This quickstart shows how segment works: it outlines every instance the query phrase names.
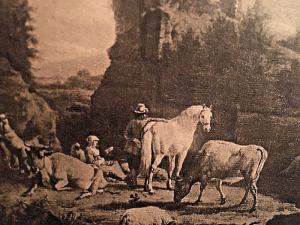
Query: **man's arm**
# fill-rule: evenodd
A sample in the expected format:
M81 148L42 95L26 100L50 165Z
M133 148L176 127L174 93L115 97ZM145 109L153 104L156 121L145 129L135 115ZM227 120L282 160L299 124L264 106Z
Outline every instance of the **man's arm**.
M132 121L131 121L127 124L124 134L125 139L127 140L132 138Z
M148 124L148 122L163 122L167 123L170 121L164 118L156 118L150 117L146 119Z

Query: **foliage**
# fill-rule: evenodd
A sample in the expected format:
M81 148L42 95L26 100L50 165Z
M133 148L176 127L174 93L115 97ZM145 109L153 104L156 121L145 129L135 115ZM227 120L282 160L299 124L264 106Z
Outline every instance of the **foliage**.
M32 20L30 13L32 9L28 4L28 0L2 0L0 3L0 56L8 59L14 68L22 73L23 79L27 82L31 82L31 70L30 58L37 56L36 55L37 51L34 47L38 42L36 38L32 32L33 28L30 24Z
M300 28L299 28L295 36L291 37L289 37L285 40L281 40L280 43L281 45L297 52L300 53Z
M68 88L80 88L90 90L94 90L99 86L100 82L100 77L98 76L91 76L90 72L86 69L83 69L78 71L76 76L71 76L65 81L64 85Z
M298 80L295 79L299 73L299 63L293 62L293 69L283 73L283 69L288 67L291 61L274 49L272 37L265 29L265 25L268 18L260 9L259 2L242 18L241 22L234 21L229 19L224 15L220 15L213 23L209 30L200 37L194 37L192 31L187 32L180 43L178 43L177 49L173 50L167 46L163 47L162 67L169 67L173 65L174 69L169 69L168 75L177 90L184 92L188 86L190 92L198 93L198 100L226 106L234 106L239 105L243 111L252 111L265 113L269 112L278 113L283 108L296 107L296 100L287 101L296 91ZM286 88L288 86L292 87L294 91ZM189 75L187 80L185 75Z

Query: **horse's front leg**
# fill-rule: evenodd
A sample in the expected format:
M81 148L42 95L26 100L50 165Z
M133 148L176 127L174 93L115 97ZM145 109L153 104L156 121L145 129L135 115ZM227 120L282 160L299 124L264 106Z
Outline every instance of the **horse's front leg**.
M154 191L152 185L153 176L156 171L158 166L161 162L164 156L165 155L159 154L161 155L157 155L154 161L154 162L151 167L148 179L148 191L150 194L154 194Z
M169 156L169 169L168 174L167 185L167 189L169 190L173 190L174 188L172 182L172 177L175 166L175 156Z
M176 177L179 177L180 176L180 172L182 168L183 163L186 157L188 150L188 149L183 152L179 154L177 167L176 170Z
M149 175L148 174L145 178L144 183L144 191L147 192L148 192L148 179Z

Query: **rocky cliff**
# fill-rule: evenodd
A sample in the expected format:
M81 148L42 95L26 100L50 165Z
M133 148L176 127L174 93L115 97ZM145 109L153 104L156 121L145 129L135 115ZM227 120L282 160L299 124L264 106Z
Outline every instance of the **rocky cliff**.
M14 70L6 58L0 58L0 100L0 112L8 114L12 127L16 130L17 134L26 139L30 139L36 136L41 136L41 140L47 144L51 141L59 146L59 142L56 136L56 114L50 109L45 100L36 94L29 91L29 85L24 81L20 72Z
M212 0L167 0L163 1L137 0L130 0L122 1L114 0L113 7L115 14L117 39L109 52L111 64L107 70L100 86L92 97L92 115L94 132L103 137L103 141L122 147L123 143L122 135L127 121L132 117L131 112L138 102L143 102L150 108L151 116L174 117L182 110L192 104L212 103L215 107L214 112L213 129L210 135L204 138L199 138L200 129L196 135L194 147L199 147L207 138L216 138L261 144L265 142L258 138L245 141L251 129L240 129L242 125L238 111L248 113L260 113L262 117L268 117L274 115L285 117L294 116L299 107L298 83L293 82L286 77L290 76L295 80L296 75L291 72L293 67L292 63L270 45L271 41L267 43L267 36L260 35L263 25L255 23L259 20L257 11L258 3L254 1L244 0L230 0L226 1ZM279 148L280 144L275 141L266 147ZM251 14L247 9L254 6L256 14ZM268 139L273 138L271 131L263 138ZM252 122L253 126L259 126L259 119ZM274 128L277 125L270 120L270 126ZM288 129L288 122L283 129ZM290 87L287 92L286 86Z
M56 136L56 115L49 107L45 101L33 90L30 58L34 57L36 52L34 45L38 43L32 32L34 30L30 23L32 19L30 15L30 8L27 0L2 0L0 3L0 89L0 113L8 114L12 126L21 137L27 139L40 135L40 139L48 144L50 141L54 143L59 147L59 142Z

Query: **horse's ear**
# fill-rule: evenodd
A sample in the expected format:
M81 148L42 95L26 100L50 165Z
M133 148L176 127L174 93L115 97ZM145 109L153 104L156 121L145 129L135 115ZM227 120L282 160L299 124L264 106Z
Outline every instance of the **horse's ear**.
M209 107L212 111L213 106L211 105Z

